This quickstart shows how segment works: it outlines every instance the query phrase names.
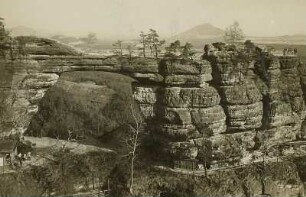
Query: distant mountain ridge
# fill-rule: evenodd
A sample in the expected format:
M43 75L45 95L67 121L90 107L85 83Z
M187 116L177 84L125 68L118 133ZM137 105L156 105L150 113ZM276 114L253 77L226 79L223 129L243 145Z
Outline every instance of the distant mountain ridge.
M168 39L170 41L179 40L192 43L195 47L201 46L202 48L203 43L206 43L221 42L225 40L223 38L225 31L208 23L204 23L206 24L199 25L192 28L188 30L178 34ZM300 34L296 34L294 35L272 36L245 36L246 41L247 39L251 40L256 43L265 44L284 44L305 45L306 43L306 35Z
M204 43L205 44L216 42L220 42L224 41L223 36L225 31L213 25L208 23L204 23L191 28L183 32L177 34L171 37L165 38L167 42L172 42L176 40L180 40L183 42L190 42L194 47L198 48L198 47L202 48ZM9 29L12 35L14 36L27 35L51 38L67 44L73 44L73 40L77 41L79 39L78 37L66 35L66 36L54 33L55 32L46 32L43 30L35 29L24 26L17 26ZM272 36L249 36L247 35L245 39L249 39L256 43L265 44L287 44L302 45L306 45L306 34L296 34L294 35ZM112 48L111 43L115 42L115 38L108 40L109 39L99 40L99 46L101 45L102 49L108 49ZM120 40L137 42L138 38L135 34L133 39L125 39L121 37L118 37ZM57 35L57 39L55 36L53 35Z
M184 32L178 34L172 37L171 39L177 39L186 41L193 40L198 40L216 38L221 38L224 34L224 30L223 30L212 25L208 23L206 23L194 27Z

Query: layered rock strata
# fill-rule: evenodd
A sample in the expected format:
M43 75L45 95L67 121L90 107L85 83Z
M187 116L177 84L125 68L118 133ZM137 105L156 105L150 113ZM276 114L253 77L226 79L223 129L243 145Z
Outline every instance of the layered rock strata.
M266 52L256 51L247 52L243 49L221 48L212 48L204 54L202 61L167 60L161 61L159 73L164 77L163 83L157 87L142 87L143 94L139 93L139 87L135 88L135 97L141 106L149 104L152 111L150 115L151 125L151 132L160 145L161 151L159 156L166 155L166 160L192 162L212 167L249 163L258 159L263 152L269 152L269 156L277 157L276 149L283 144L296 140L301 135L301 128L306 130L302 123L305 118L304 100L302 88L303 84L297 70L304 67L298 65L297 56L284 56L278 57ZM146 109L143 114L148 114Z
M134 78L134 98L139 104L141 111L146 119L147 126L160 151L159 160L162 156L172 163L179 161L198 163L208 166L222 166L247 163L254 161L259 153L269 149L269 154L275 155L274 147L305 137L306 130L304 101L305 97L306 78L305 69L296 56L282 56L278 57L268 53L259 51L248 51L226 45L222 47L211 47L203 56L203 60L166 59L159 62L153 59L143 58L132 58L77 56L32 56L16 61L1 61L0 102L1 127L2 133L9 132L22 132L26 130L33 114L37 111L40 100L49 87L55 84L61 73L75 71L105 71L121 73Z
M215 88L208 83L213 79L211 75L212 71L210 63L203 60L199 61L169 60L161 61L160 72L164 78L163 84L156 89L152 87L148 91L147 87L135 88L134 98L139 102L141 106L149 102L154 109L154 114L152 118L151 131L153 136L161 146L161 154L167 155L167 159L171 161L190 161L203 160L207 148L211 151L212 147L208 147L211 138L219 136L226 131L226 117L223 109L220 105L220 96L216 88ZM139 92L147 92L140 96ZM148 97L157 99L147 99ZM142 113L146 114L145 109Z

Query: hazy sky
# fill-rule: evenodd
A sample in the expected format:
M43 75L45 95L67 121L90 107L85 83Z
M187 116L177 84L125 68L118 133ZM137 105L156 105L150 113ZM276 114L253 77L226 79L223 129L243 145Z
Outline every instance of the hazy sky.
M18 26L21 25L37 29L43 29L49 32L79 35L86 34L90 32L96 32L99 37L114 35L138 35L139 31L154 27L162 36L167 36L175 34L197 25L205 23L210 23L221 28L225 28L235 20L239 22L246 35L261 36L265 36L291 34L306 34L306 0L0 0L0 16L4 17L8 27Z

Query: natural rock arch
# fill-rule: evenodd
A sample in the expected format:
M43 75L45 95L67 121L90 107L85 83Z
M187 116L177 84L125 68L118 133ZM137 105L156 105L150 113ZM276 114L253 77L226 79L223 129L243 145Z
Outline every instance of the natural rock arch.
M0 68L2 80L0 85L2 110L0 112L0 116L3 120L0 129L2 130L0 135L7 135L11 133L19 132L23 133L27 128L32 117L38 110L39 101L42 99L46 91L57 82L61 74L65 72L82 71L102 71L118 73L132 77L145 83L149 81L155 83L162 81L164 79L158 73L158 63L153 59L147 58L143 61L142 58L134 58L132 61L126 58L110 57L73 56L35 56L13 61L2 61ZM145 62L146 66L141 66L142 62Z

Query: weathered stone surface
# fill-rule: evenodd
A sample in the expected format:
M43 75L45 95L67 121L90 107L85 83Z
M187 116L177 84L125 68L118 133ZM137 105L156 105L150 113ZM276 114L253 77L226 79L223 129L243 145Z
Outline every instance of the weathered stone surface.
M270 80L266 82L270 83L270 81L277 81L280 76L281 76L281 72L280 69L275 69L271 70L267 70L266 75L267 73L267 78Z
M281 68L280 67L280 62L278 58L273 56L267 56L262 58L266 59L264 60L266 61L262 62L262 66L266 68L267 69L272 70Z
M238 65L231 63L218 63L214 65L213 66L213 71L212 75L214 76L214 83L215 83L219 85L233 85L244 81L245 79L244 73L243 75L244 69L240 66L242 65Z
M298 119L299 121L298 115L292 112L292 109L290 103L287 103L279 101L275 101L275 102L270 103L270 112L269 116L270 120L270 127L278 127L284 125L292 124L297 123Z
M256 103L245 105L227 105L226 108L227 109L226 112L229 117L233 118L242 119L245 117L253 117L264 114L263 113L263 109L262 102L258 102Z
M133 96L136 101L143 104L153 104L155 103L157 99L156 98L156 87L147 87L143 86L135 85L133 89Z
M226 160L238 159L238 162L242 155L243 146L241 146L241 141L235 140L234 136L232 135L219 135L209 139L212 144L212 161L216 161L211 163L218 163L223 162L225 166L226 164Z
M282 69L295 68L297 67L299 62L298 57L294 56L281 56L283 57L279 57L280 61L280 68Z
M205 134L208 136L211 135L222 133L226 131L226 121L225 123L226 117L222 107L219 105L215 105L217 106L206 108L192 109L191 112L192 121L195 126L196 126L200 133Z
M263 107L262 102L257 102L257 103L246 105L227 105L225 110L227 115L228 126L229 130L236 130L236 129L240 130L244 130L253 129L261 127L262 123Z
M159 83L163 82L164 79L160 74L156 73L131 73L130 76L138 80L143 81L157 82Z
M142 114L144 117L145 118L147 119L152 118L155 116L154 108L152 104L139 104L140 110Z
M158 73L159 71L159 64L158 60L152 58L148 58L136 57L138 58L133 58L129 61L123 62L121 63L122 65L121 71L123 72L140 73L147 73L145 74L152 73Z
M48 72L59 73L71 71L89 70L90 71L120 71L121 69L121 65L120 60L119 62L117 58L102 58L98 59L98 58L95 59L90 57L81 59L77 57L69 57L65 59L58 58L58 59L51 58L43 60L37 60L38 63L40 67L40 71L43 72Z
M257 88L254 83L249 82L249 83L235 85L233 86L221 86L220 89L221 95L225 103L231 105L240 105L251 104L262 100L262 96L260 92Z
M51 74L53 73L48 74L44 73L36 73L38 74L34 74L26 75L22 82L21 87L24 89L36 89L47 88L55 84L57 81L59 77L57 74Z
M161 136L162 140L168 139L171 141L186 140L186 139L199 137L200 133L197 130L194 125L190 124L191 125L184 125L166 124L160 124L155 126L153 130L154 134Z
M163 73L166 75L173 75L171 74L180 75L192 75L207 74L211 74L212 70L211 69L210 63L207 61L200 61L196 63L192 62L185 62L174 60L170 60L162 62L161 71Z
M202 74L198 75L171 75L165 76L164 81L165 84L175 86L181 86L185 85L194 86L203 86L205 82L212 80L212 78L211 74Z
M162 108L164 109L160 114L164 121L170 124L185 125L190 124L192 123L191 119L190 110L187 108Z
M199 119L199 123L200 122L206 123L217 122L221 120L225 119L225 115L223 109L220 105L217 105L212 107L206 108L197 108L191 109L191 113L194 120L197 119Z
M48 89L31 89L27 90L21 90L17 92L16 92L15 96L17 97L15 98L23 98L28 100L30 104L38 104L41 99L42 99L44 95L47 90Z
M216 89L212 87L208 86L200 88L178 88L180 87L165 88L163 98L163 102L165 106L172 107L181 107L186 108L190 107L194 108L201 107L210 107L219 104L220 100L220 97Z

